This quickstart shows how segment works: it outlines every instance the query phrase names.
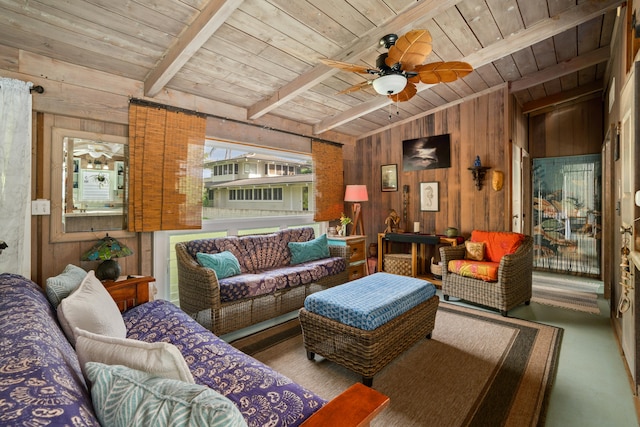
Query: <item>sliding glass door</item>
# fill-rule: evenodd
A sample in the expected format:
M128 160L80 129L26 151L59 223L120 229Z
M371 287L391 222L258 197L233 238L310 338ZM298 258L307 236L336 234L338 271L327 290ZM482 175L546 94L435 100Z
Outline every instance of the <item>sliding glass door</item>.
M535 240L534 267L539 270L595 277L600 277L601 251L601 155L589 155L533 159L533 232Z

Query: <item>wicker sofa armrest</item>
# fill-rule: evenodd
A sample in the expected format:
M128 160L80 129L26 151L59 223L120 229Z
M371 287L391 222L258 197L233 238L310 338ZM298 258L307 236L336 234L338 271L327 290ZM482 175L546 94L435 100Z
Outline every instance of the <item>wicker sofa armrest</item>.
M509 283L513 285L519 284L524 285L531 281L531 273L533 269L533 237L527 236L515 252L511 254L503 256L500 262L498 273L498 279L499 283Z
M341 257L347 260L347 265L351 256L351 249L348 245L343 246L333 245L328 245L329 250L331 258L332 257Z
M188 252L185 244L181 242L175 245L177 260L178 277L179 299L181 309L191 316L195 318L199 312L211 309L215 310L219 309L221 305L220 298L220 290L217 276L214 270L201 266Z
M448 265L449 261L453 260L464 259L465 255L465 246L464 245L460 246L443 246L439 248L442 265L441 274L443 280L447 276L448 272Z

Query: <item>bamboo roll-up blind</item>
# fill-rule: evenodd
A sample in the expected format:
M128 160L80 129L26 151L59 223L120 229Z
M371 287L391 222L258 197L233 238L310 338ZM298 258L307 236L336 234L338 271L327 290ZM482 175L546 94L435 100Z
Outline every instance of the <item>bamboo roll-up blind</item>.
M315 174L315 198L316 208L314 217L314 221L328 221L338 219L341 215L344 208L344 187L342 147L340 145L314 140L312 142L312 156Z
M130 126L129 133L129 231L146 232L164 230L201 229L203 182L202 171L206 120L203 116L181 111L174 111L162 106L137 104L131 101L129 113Z

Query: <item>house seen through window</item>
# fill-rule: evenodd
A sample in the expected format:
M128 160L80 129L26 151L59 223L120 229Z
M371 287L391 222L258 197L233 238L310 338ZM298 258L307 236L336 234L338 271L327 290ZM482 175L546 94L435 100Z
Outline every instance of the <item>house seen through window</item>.
M204 177L203 219L270 216L299 215L314 210L313 189L313 167L310 155L268 149L245 145L214 140L207 140L205 144Z

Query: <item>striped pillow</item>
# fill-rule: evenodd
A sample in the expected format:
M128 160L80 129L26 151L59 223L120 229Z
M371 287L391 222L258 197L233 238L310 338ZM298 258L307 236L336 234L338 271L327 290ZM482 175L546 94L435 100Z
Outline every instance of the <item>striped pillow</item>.
M102 426L131 426L135 425L160 427L165 426L217 426L224 427L247 426L238 408L228 398L205 386L158 377L144 372L117 365L110 366L95 362L88 362L85 367L91 384L91 392L94 409Z

